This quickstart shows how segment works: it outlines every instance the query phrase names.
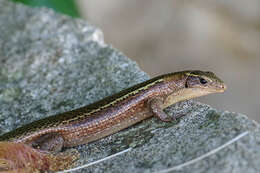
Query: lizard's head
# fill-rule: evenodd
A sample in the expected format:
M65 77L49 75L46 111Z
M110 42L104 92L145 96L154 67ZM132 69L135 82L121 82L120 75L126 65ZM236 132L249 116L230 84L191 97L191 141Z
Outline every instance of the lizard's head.
M186 78L185 87L186 88L188 88L196 90L202 92L201 94L204 95L211 93L215 93L224 92L227 88L223 81L217 77L214 73L210 72L196 71L189 71L185 73ZM203 93L205 94L202 94Z
M165 78L165 80L168 84L169 88L173 88L172 89L171 93L167 95L166 99L164 101L164 107L167 107L177 102L186 100L206 95L213 93L220 93L225 91L227 87L226 86L222 80L217 77L214 73L210 72L196 71L198 70L194 71L189 70L191 71L183 71L170 74L168 74Z

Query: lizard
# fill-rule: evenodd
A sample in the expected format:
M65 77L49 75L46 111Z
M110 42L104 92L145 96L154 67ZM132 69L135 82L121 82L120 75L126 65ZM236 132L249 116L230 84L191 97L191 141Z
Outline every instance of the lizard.
M12 144L22 145L20 147L42 154L47 157L56 158L52 153L58 153L65 148L86 144L117 132L150 117L154 116L165 122L170 122L184 115L177 115L170 117L162 110L178 102L214 93L219 93L224 92L227 88L223 81L212 72L195 70L188 70L161 75L133 86L118 93L86 106L70 111L51 116L32 122L0 136L0 141L4 141L2 145L6 146L6 141ZM65 166L58 168L58 166L51 166L57 170L64 169ZM63 156L68 163L74 160ZM0 144L0 161L1 159L1 142ZM40 170L44 168L36 168ZM0 166L1 169L1 161Z

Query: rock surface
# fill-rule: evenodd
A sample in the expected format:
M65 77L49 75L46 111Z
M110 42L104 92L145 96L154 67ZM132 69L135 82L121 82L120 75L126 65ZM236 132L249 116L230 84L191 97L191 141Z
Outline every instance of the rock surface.
M73 109L93 102L147 79L147 75L139 69L137 65L118 51L104 43L101 31L84 21L63 16L46 9L32 9L19 4L15 4L2 0L0 4L0 134L4 133L24 124L37 119ZM187 101L174 105L166 110L169 115L176 113L184 113L188 115L172 123L165 123L153 118L145 121L116 134L93 143L76 147L81 153L81 157L77 164L78 166L95 161L132 147L130 151L102 162L77 171L78 172L176 172L223 172L260 172L260 125L250 120L245 116L240 114L217 110L207 105L191 101Z

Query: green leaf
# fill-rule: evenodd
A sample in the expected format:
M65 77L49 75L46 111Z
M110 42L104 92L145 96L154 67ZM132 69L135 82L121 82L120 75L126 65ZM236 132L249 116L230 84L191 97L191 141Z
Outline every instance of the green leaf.
M76 4L74 0L13 0L11 1L18 2L25 4L29 6L36 7L45 7L50 8L56 11L61 13L66 14L73 17L80 17L80 15Z

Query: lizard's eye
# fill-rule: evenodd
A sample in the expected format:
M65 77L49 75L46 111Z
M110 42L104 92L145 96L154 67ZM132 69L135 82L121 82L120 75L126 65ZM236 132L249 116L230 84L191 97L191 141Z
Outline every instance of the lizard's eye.
M204 85L205 84L208 82L203 78L200 78L200 83Z

